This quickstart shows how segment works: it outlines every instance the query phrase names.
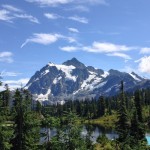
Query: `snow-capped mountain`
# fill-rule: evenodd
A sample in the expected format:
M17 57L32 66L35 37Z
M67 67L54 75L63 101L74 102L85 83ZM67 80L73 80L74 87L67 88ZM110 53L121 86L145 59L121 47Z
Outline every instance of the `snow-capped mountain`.
M25 87L33 94L35 99L38 100L45 101L43 100L55 101L59 101L63 102L64 100L71 99L79 99L89 97L89 98L93 97L97 97L101 95L107 96L114 95L118 93L120 88L120 81L123 80L125 85L125 89L126 91L130 90L135 89L138 87L142 88L145 84L149 87L150 80L147 80L139 76L133 72L131 73L126 73L111 69L108 72L101 69L97 69L91 66L86 66L75 58L71 58L73 59L67 61L60 65L49 63L45 66L39 71L36 72L31 78Z

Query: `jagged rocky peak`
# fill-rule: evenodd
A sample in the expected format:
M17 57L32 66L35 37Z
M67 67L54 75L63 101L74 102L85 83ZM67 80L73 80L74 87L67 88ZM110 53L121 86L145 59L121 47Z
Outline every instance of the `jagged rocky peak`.
M140 81L145 79L141 77L134 72L131 72L130 74L135 80Z
M138 75L134 72L131 72L131 74L139 78L140 79L144 79Z
M109 73L112 75L119 75L124 73L125 72L121 72L117 70L111 69L110 68Z
M88 71L99 73L97 74L101 75L105 73L104 72L102 69L97 69L91 66L89 66L87 67Z
M34 99L37 100L41 101L48 100L52 102L61 101L59 100L78 99L83 99L87 97L93 97L102 95L107 96L116 95L119 91L119 85L121 80L123 80L125 84L125 90L128 91L132 91L138 88L149 87L150 87L150 80L146 80L135 73L133 72L131 73L121 72L117 70L112 69L107 72L108 71L103 71L102 69L98 69L91 66L86 66L75 58L70 59L72 60L68 60L62 64L55 64L51 62L50 62L39 71L38 71L33 75L28 83L25 88L26 88L34 95Z
M83 69L87 67L86 66L75 58L71 58L73 59L67 61L63 63L63 65L70 66L71 66L71 65L76 67L77 68Z

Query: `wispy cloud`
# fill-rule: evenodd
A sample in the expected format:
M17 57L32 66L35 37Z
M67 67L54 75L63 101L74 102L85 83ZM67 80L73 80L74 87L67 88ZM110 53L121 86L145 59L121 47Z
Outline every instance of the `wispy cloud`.
M14 80L6 80L2 81L4 86L4 84L8 84L9 88L12 89L21 88L21 86L24 86L28 83L29 79L30 78L22 78L24 79Z
M75 33L79 33L79 30L75 28L68 28L68 30Z
M143 47L145 48L141 48L140 53L141 54L150 54L150 47Z
M21 46L22 49L26 44L31 43L36 43L40 44L47 45L54 43L60 39L63 39L68 41L69 43L76 42L76 40L74 38L65 36L60 34L55 34L41 33L34 33L33 36L29 37L31 38L26 39L26 40Z
M23 14L14 14L15 17L18 18L26 19L34 23L38 23L39 25L39 22L37 18L32 16L33 15Z
M72 46L68 46L64 47L60 47L60 50L68 52L73 52L79 50L80 48Z
M76 5L78 6L68 7L70 8L65 8L66 11L76 11L85 12L89 12L90 11L88 7L81 5Z
M60 5L71 4L91 4L89 5L93 4L91 5L98 4L103 5L107 5L109 4L105 1L107 0L25 0L28 2L32 3L36 3L42 7L47 6L48 7L52 7Z
M31 15L26 14L24 11L11 5L2 5L3 9L1 10L0 11L0 20L12 23L14 20L15 19L19 18L24 19L26 19L34 23L39 23L38 19L35 17L34 17Z
M63 18L63 17L56 14L50 13L44 13L44 16L49 19L53 19L54 21L54 19Z
M26 0L27 2L36 3L43 7L44 6L52 7L64 4L67 4L73 2L73 0Z
M113 43L93 42L94 43L90 46L85 46L81 44L80 44L76 46L68 46L60 47L60 50L68 52L81 51L83 51L93 53L100 53L104 54L108 56L111 56L120 57L126 60L128 60L133 59L127 54L124 53L126 52L137 49L137 47L131 47L124 45L118 45Z
M11 63L13 62L12 56L14 55L10 52L0 52L0 62Z
M122 53L114 52L116 53L110 53L106 55L108 56L112 56L124 58L126 60L132 59L129 55Z
M128 51L133 50L138 48L134 47L129 47L125 45L119 45L111 43L103 42L93 42L92 46L90 47L85 47L83 48L85 51L99 53L110 53L117 52Z
M9 10L9 11L18 12L22 12L24 11L11 5L3 4L5 5L2 5L3 8Z
M8 72L4 70L0 73L1 78L2 77L7 77L5 76L9 77L7 76L11 77L15 77L22 74L23 73L13 72Z
M95 5L99 4L100 5L108 5L108 2L105 0L76 0L76 2L79 3L88 4ZM74 1L75 1L75 0L74 0Z
M49 13L44 13L44 16L49 19L53 20L60 19L60 18L63 19L67 19L71 20L85 24L88 24L89 20L88 19L84 17L80 17L75 15L75 16L66 17L58 15L59 14Z
M46 45L48 45L55 42L60 38L61 38L61 35L57 34L53 34L39 33L34 33L32 37L28 38L21 46L21 49L23 47L28 43L36 43Z
M6 10L2 9L4 10L0 10L0 20L8 22L12 22L12 20L14 17L10 15L10 12Z
M88 24L88 22L89 22L87 18L83 17L75 16L71 16L69 17L68 18L68 19L79 22L84 24Z
M139 63L138 68L139 71L145 73L150 73L150 64L149 66L150 62L150 56L145 56L140 59L134 62Z

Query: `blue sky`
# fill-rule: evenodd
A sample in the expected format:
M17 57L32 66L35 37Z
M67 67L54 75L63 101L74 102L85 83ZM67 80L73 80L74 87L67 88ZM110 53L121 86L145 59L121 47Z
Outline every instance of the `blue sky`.
M113 68L122 71L131 72L133 71L144 77L150 77L150 8L149 10L150 0L20 0L1 0L0 7L0 70L3 82L9 83L12 86L20 86L21 83L25 84L31 76L49 62L59 64L73 57L75 57L86 65L90 65L107 71Z

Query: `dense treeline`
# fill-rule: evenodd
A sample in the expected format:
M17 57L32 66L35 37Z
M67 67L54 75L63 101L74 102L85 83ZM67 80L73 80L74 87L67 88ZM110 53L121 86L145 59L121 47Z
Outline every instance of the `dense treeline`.
M12 97L8 85L5 85L5 90L2 92L0 92L0 150L92 150L96 149L99 150L103 149L112 150L131 150L133 149L138 150L142 150L149 149L145 137L145 128L150 122L150 89L142 90L138 90L132 94L133 93L124 93L124 87L123 82L121 82L120 91L120 95L113 97L105 97L101 96L98 100L94 99L88 100L90 99L72 101L68 101L63 105L58 104L56 105L43 106L38 100L36 103L32 100L32 96L27 90L21 89L17 89ZM117 119L115 123L116 130L118 134L118 138L112 141L108 139L105 135L100 135L97 140L97 144L93 144L91 140L92 131L90 125L88 131L85 137L81 137L82 123L86 122L86 120L91 120L104 117L110 116L115 115ZM49 133L51 128L57 129L56 135L51 138Z
M75 113L80 117L83 117L87 119L95 119L101 117L105 115L111 115L115 112L117 112L120 108L121 97L120 94L119 95L111 97L106 97L100 96L99 99L92 99L78 100L78 99L73 101L71 100L65 101L67 102L63 105L59 104L59 103L56 105L44 105L39 107L40 111L44 114L48 114L51 116L55 116L59 117L63 116L63 112L66 111L66 112L71 111ZM143 115L143 121L147 123L148 125L150 122L150 89L144 89L140 90L135 91L137 92L131 93L124 93L124 101L128 114L129 118L130 118L133 112L133 108L136 106L138 109L137 113L143 113L140 115Z

